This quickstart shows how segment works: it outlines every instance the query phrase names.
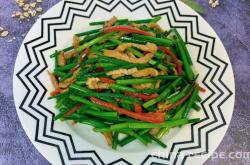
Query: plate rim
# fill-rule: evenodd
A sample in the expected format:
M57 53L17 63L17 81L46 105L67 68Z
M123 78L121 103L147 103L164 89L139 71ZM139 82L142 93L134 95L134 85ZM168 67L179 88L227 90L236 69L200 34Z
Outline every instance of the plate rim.
M19 106L16 105L16 99L14 89L13 87L13 92L15 103L16 109L18 113L19 120L22 121L20 120L21 116L19 114ZM234 95L235 89L235 83L233 83L234 85L233 90L234 88L233 92L234 91L232 95L231 95L233 98L233 106L234 108L235 97L235 93ZM16 74L14 74L13 77L13 85L14 87L15 83L14 79L16 78ZM229 68L227 69L230 69L231 65L230 59L228 64ZM235 82L234 79L233 71L231 71L231 72L233 76L233 82ZM216 38L220 41L218 42L221 42L220 39L216 33L217 36L215 36L219 38ZM229 123L226 125L226 130L228 129ZM29 139L31 140L33 144L35 143L33 139ZM27 38L25 38L22 44L23 45ZM165 2L174 2L171 0L167 1ZM204 19L199 16L197 18L199 17L199 19ZM51 8L55 7L53 6L48 10L51 10ZM26 133L27 135L27 133L24 127L23 127L25 131ZM218 140L221 142L222 140L223 138L221 138L221 140ZM229 121L230 123L230 121L232 117L231 116ZM69 1L63 1L65 3ZM16 69L16 63L15 65L15 71ZM222 44L223 48L224 49L225 49L223 45ZM18 57L20 53L19 51L18 55ZM225 136L225 132L223 136L223 137ZM59 2L58 4L61 3L63 2ZM45 14L46 16L47 11ZM23 124L21 121L22 125L23 126ZM31 30L33 28L32 26ZM227 56L228 58L228 53ZM30 138L29 135L28 137ZM45 155L44 157L46 158ZM100 1L102 0L98 0ZM138 2L137 0L136 2ZM94 10L93 11L94 13Z

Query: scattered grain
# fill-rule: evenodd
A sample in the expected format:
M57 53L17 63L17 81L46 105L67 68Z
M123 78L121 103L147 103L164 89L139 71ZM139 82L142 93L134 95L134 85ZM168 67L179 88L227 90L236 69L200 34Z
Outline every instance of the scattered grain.
M19 7L23 7L24 5L24 3L22 2L20 3L18 3L18 5Z
M0 26L0 32L4 31L4 28Z
M28 12L24 12L23 15L25 17L29 17L29 13Z
M3 37L4 37L8 36L9 32L6 30L2 32L1 35Z
M30 8L30 4L25 4L24 7L29 8Z
M20 7L20 10L14 11L12 12L11 17L14 18L18 19L20 23L26 23L24 22L29 21L33 18L39 18L41 17L41 13L43 10L42 6L41 8L41 2L42 4L43 0L15 0L16 4ZM0 36L3 37L7 37L9 34L9 32L2 27L0 25ZM12 42L16 40L16 37L14 37L10 39L6 42ZM22 37L24 37L27 35L25 34L21 34ZM40 14L37 14L38 13Z
M18 11L14 11L12 15L14 16L12 17L19 17L24 14L22 14L22 13Z
M24 20L25 19L24 15L22 15L18 18L21 20Z
M37 13L38 12L41 12L43 9L40 7L36 8Z
M36 15L36 11L34 10L30 10L29 13L31 16L31 17L35 17Z
M31 3L30 2L30 7L35 8L37 3L35 2Z
M41 13L40 12L43 10L41 6L37 6L39 5L37 4L42 2L42 0L16 0L17 5L20 7L21 11L14 11L11 16L12 18L17 17L19 19L20 23L24 22L25 21L29 21L31 17L36 17L36 15L38 19L37 12Z
M217 7L219 4L219 0L210 0L208 1L210 6L213 8Z

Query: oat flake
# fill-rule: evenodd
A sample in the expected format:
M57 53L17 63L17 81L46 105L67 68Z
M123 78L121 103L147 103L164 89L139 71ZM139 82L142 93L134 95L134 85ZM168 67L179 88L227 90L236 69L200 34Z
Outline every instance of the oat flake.
M4 37L8 36L9 32L7 31L3 31L1 34L2 37Z
M36 2L32 2L34 3L30 3L30 6L33 8L37 7L36 6Z
M37 12L41 12L43 10L41 9L43 8L40 7L36 8L36 10Z

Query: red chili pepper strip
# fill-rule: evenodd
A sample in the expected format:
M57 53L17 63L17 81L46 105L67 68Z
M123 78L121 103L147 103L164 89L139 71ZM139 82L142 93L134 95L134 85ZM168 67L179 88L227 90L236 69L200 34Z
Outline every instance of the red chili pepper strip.
M78 64L82 63L83 59L86 57L89 52L90 48L88 46L83 52L81 57L79 59Z
M88 46L82 53L82 54L78 61L77 65L70 70L72 72L76 70L80 65L85 57L86 57L89 52L90 48Z
M103 77L99 77L99 78L103 83L114 84L115 82L115 80L109 78Z
M51 95L52 97L65 92L68 91L68 88L64 89L59 88L57 89L56 89L50 93L50 97Z
M182 72L182 66L175 54L168 49L162 46L158 46L158 49L164 51L166 54L170 55L170 56L173 60L176 65L176 68L178 76L181 76Z
M52 97L57 95L61 93L61 90L59 89L57 89L53 91L50 93L50 97L51 95Z
M81 104L77 104L79 105L75 105L71 110L67 112L64 116L65 117L69 116L79 110L83 105Z
M128 96L132 96L133 97L143 99L141 100L146 101L159 97L159 94L152 94L150 95L138 93L132 92L125 92L125 95Z
M104 33L114 32L119 31L124 31L128 32L135 33L147 36L152 36L152 33L141 30L135 27L128 26L124 26L120 25L121 26L113 26L104 28Z
M148 122L155 123L160 123L164 122L165 118L165 117L164 113L159 112L149 113L137 113L130 111L126 109L124 109L111 103L106 102L96 98L97 97L89 97L91 101L95 103L104 107L109 108L113 110L119 112L117 113L123 114L135 119Z
M142 113L142 106L140 104L136 103L134 105L134 111L137 113Z
M178 101L172 104L169 104L169 106L163 110L159 110L156 112L165 112L171 109L175 108L179 105L186 101L192 94L193 90L195 89L196 85L193 85L192 89L190 90L188 94Z
M206 89L200 86L199 85L199 90L204 93L205 91L206 93Z

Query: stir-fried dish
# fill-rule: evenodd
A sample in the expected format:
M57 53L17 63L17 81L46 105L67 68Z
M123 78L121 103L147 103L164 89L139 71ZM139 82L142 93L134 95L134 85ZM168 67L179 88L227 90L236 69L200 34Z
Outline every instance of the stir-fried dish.
M69 47L54 53L51 57L55 59L55 67L53 72L48 72L54 88L49 99L56 99L56 107L60 112L54 117L63 121L71 120L74 123L85 124L93 126L93 131L103 134L107 142L113 149L124 146L135 140L139 141L145 145L154 142L165 148L166 146L161 139L171 128L187 124L199 122L198 118L192 119L188 118L189 112L193 109L198 111L201 107L197 104L202 100L199 95L199 91L206 91L196 81L198 75L192 71L192 61L188 50L184 41L176 29L163 30L157 22L162 18L159 15L151 19L133 20L112 18L106 21L90 22L90 26L100 26L99 28L73 35L73 44Z

